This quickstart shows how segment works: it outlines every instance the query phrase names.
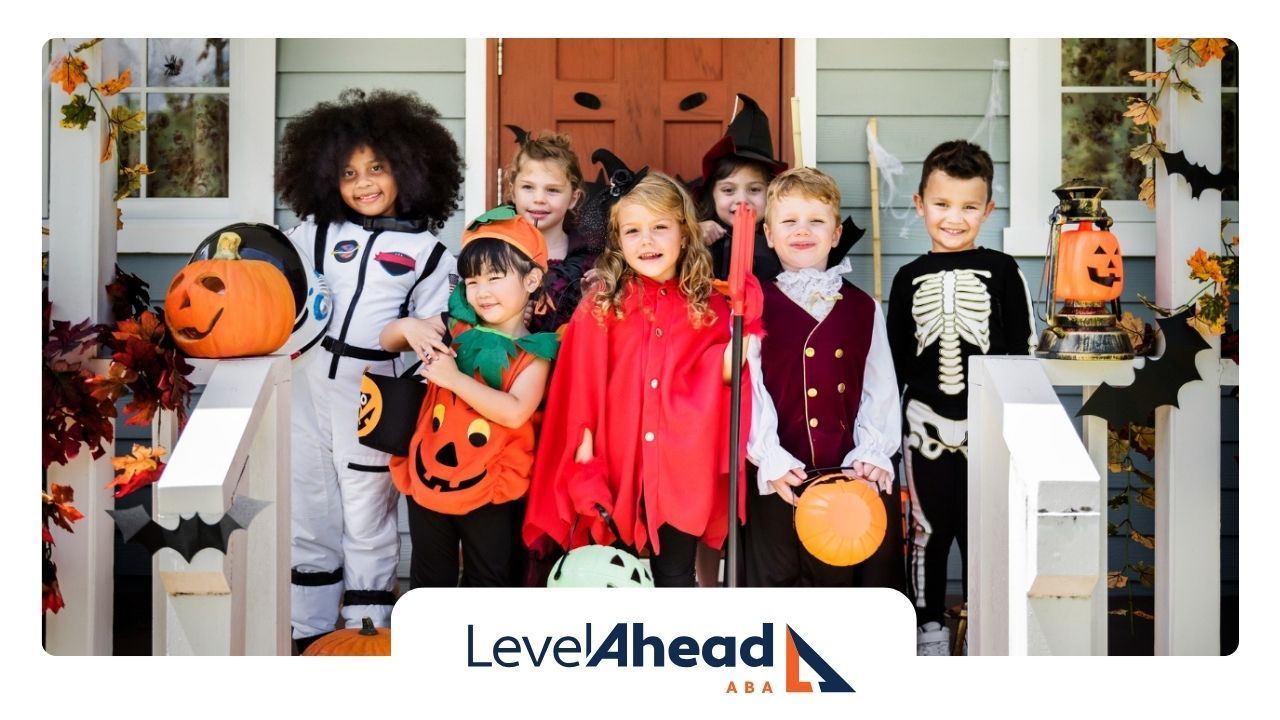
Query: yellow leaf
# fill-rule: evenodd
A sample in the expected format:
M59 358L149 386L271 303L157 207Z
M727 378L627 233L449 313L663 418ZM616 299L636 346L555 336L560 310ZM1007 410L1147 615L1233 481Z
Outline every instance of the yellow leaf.
M1156 204L1155 187L1154 178L1148 177L1141 181L1138 199L1144 201L1149 209L1155 209Z
M54 68L49 80L54 83L60 83L64 92L70 95L82 83L87 82L86 72L87 64L78 58L70 55L65 55L54 61Z
M1108 572L1107 587L1110 588L1123 588L1127 586L1129 580L1128 577L1121 572L1116 571Z
M1130 538L1139 544L1148 549L1154 550L1154 540L1152 537L1144 535L1135 530L1131 530L1130 534Z
M102 152L100 158L100 162L104 163L112 159L117 136L117 131L113 125L110 130L107 138L104 142Z
M1228 40L1221 38L1199 38L1192 41L1191 48L1201 59L1200 65L1206 64L1209 60L1216 59L1221 59L1225 57L1225 50L1228 44Z
M1168 76L1168 72L1150 72L1135 70L1130 70L1128 74L1135 82L1145 82L1150 81L1159 82L1163 80Z
M1120 327L1128 333L1134 346L1135 353L1141 354L1144 347L1144 343L1146 328L1146 324L1144 320L1136 316L1131 311L1124 311L1118 323Z
M1123 116L1132 118L1136 126L1149 125L1154 125L1158 124L1160 117L1159 113L1156 107L1143 99L1135 98L1131 98L1131 102Z
M1155 488L1147 487L1136 494L1136 499L1139 504L1151 509L1155 509L1156 505L1155 492Z
M114 457L111 462L115 470L124 472L112 480L107 486L122 484L130 479L137 473L156 470L159 464L158 459L168 452L162 447L150 448L134 443L131 455Z
M118 106L113 108L110 114L110 119L112 123L118 126L120 130L128 134L134 134L140 132L145 129L145 113L141 111L134 112L124 106Z
M117 77L103 82L95 86L99 93L104 97L109 97L118 93L131 85L131 70L126 69Z
M1113 472L1121 472L1124 460L1128 455L1130 446L1128 441L1120 438L1116 433L1109 430L1107 447L1108 457L1108 463Z
M1161 141L1140 144L1132 149L1129 154L1131 158L1138 160L1144 164L1153 163L1160 155L1160 151L1165 148L1165 143Z
M1203 335L1222 335L1225 331L1226 317L1220 317L1212 321L1207 321L1199 315L1194 315L1187 320L1188 325Z
M1186 261L1191 270L1191 278L1225 284L1226 280L1217 256L1209 256L1203 248L1198 248L1194 254Z
M1131 426L1130 436L1132 442L1138 449L1149 457L1154 452L1155 446L1155 433L1154 428L1135 424Z

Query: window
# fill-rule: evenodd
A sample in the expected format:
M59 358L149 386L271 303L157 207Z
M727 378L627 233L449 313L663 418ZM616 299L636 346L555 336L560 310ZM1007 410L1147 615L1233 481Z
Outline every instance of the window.
M1137 197L1139 186L1150 169L1127 155L1135 140L1130 131L1132 123L1123 117L1129 97L1150 94L1153 83L1134 83L1127 73L1132 69L1156 70L1157 54L1153 39L1088 39L1010 40L1011 219L1005 235L1005 251L1015 255L1030 256L1043 255L1048 234L1047 218L1056 201L1050 190L1075 176L1100 182L1111 190L1103 204L1113 218L1126 255L1153 255L1155 246L1154 215ZM1236 167L1238 155L1238 61L1233 43L1222 65L1223 167ZM1223 194L1225 216L1238 217L1235 188Z
M124 226L118 236L119 252L185 253L210 232L235 221L273 222L272 164L274 156L275 40L138 38L104 40L102 51L102 76L111 78L128 68L133 85L110 100L145 112L146 131L127 138L120 148L128 165L143 161L155 173L143 178L141 188L119 202Z

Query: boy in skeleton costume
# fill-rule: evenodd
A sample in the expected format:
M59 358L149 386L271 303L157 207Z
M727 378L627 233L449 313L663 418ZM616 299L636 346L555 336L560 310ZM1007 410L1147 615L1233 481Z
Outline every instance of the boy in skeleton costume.
M959 140L939 144L927 157L914 203L930 237L933 250L902 267L891 286L887 321L889 340L905 413L904 470L912 498L911 539L907 578L917 610L919 655L949 655L949 631L943 624L947 558L954 538L959 544L962 560L967 563L967 358L972 354L1027 355L1034 344L1029 291L1014 259L1003 253L974 245L980 228L995 206L991 199L993 168L989 154L970 142Z
M797 168L779 175L768 187L764 229L769 247L776 251L783 271L763 286L765 337L761 346L751 343L747 351L753 383L752 422L747 456L758 469L747 493L748 518L744 531L746 583L753 586L854 586L904 589L900 504L895 488L892 458L901 443L900 407L883 316L876 301L841 277L851 269L845 255L852 242L841 244L840 190L832 178L812 168ZM885 539L870 558L852 567L835 567L815 558L799 541L793 523L796 486L804 480L806 469L847 466L847 473L871 484L884 502L888 519Z

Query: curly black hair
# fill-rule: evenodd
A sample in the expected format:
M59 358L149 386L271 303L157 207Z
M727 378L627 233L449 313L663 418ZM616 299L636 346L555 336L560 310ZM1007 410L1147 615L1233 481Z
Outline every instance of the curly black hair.
M464 164L457 144L447 129L440 124L438 111L414 94L375 89L367 95L360 89L343 90L336 102L322 102L287 124L281 141L274 184L283 201L300 217L314 214L316 223L338 222L352 215L338 191L340 175L353 151L366 145L391 168L397 187L396 212L400 218L426 221L431 230L439 230L457 208Z

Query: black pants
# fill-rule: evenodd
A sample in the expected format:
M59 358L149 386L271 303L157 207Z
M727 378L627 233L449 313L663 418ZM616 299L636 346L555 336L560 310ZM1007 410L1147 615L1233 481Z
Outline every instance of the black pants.
M912 506L909 576L912 598L916 607L918 625L933 621L942 623L944 618L948 558L953 541L958 542L963 566L962 582L967 581L967 458L959 452L944 451L935 459L931 460L921 455L917 449L907 449L904 453L904 473L911 485Z
M887 587L905 593L901 509L897 494L879 494L885 505L887 518L885 538L872 556L850 568L828 565L810 554L800 541L794 527L794 508L775 493L760 495L754 471L748 474L747 522L744 528L746 584L753 587Z
M680 531L664 523L658 530L658 538L661 549L660 553L650 555L650 566L656 587L696 587L695 572L695 563L698 538Z
M464 515L450 515L423 508L411 499L407 502L410 538L412 545L410 568L410 587L455 587L459 585L459 542L461 542L463 571L460 584L464 587L508 587L513 585L514 557L523 503L513 502L484 505Z

